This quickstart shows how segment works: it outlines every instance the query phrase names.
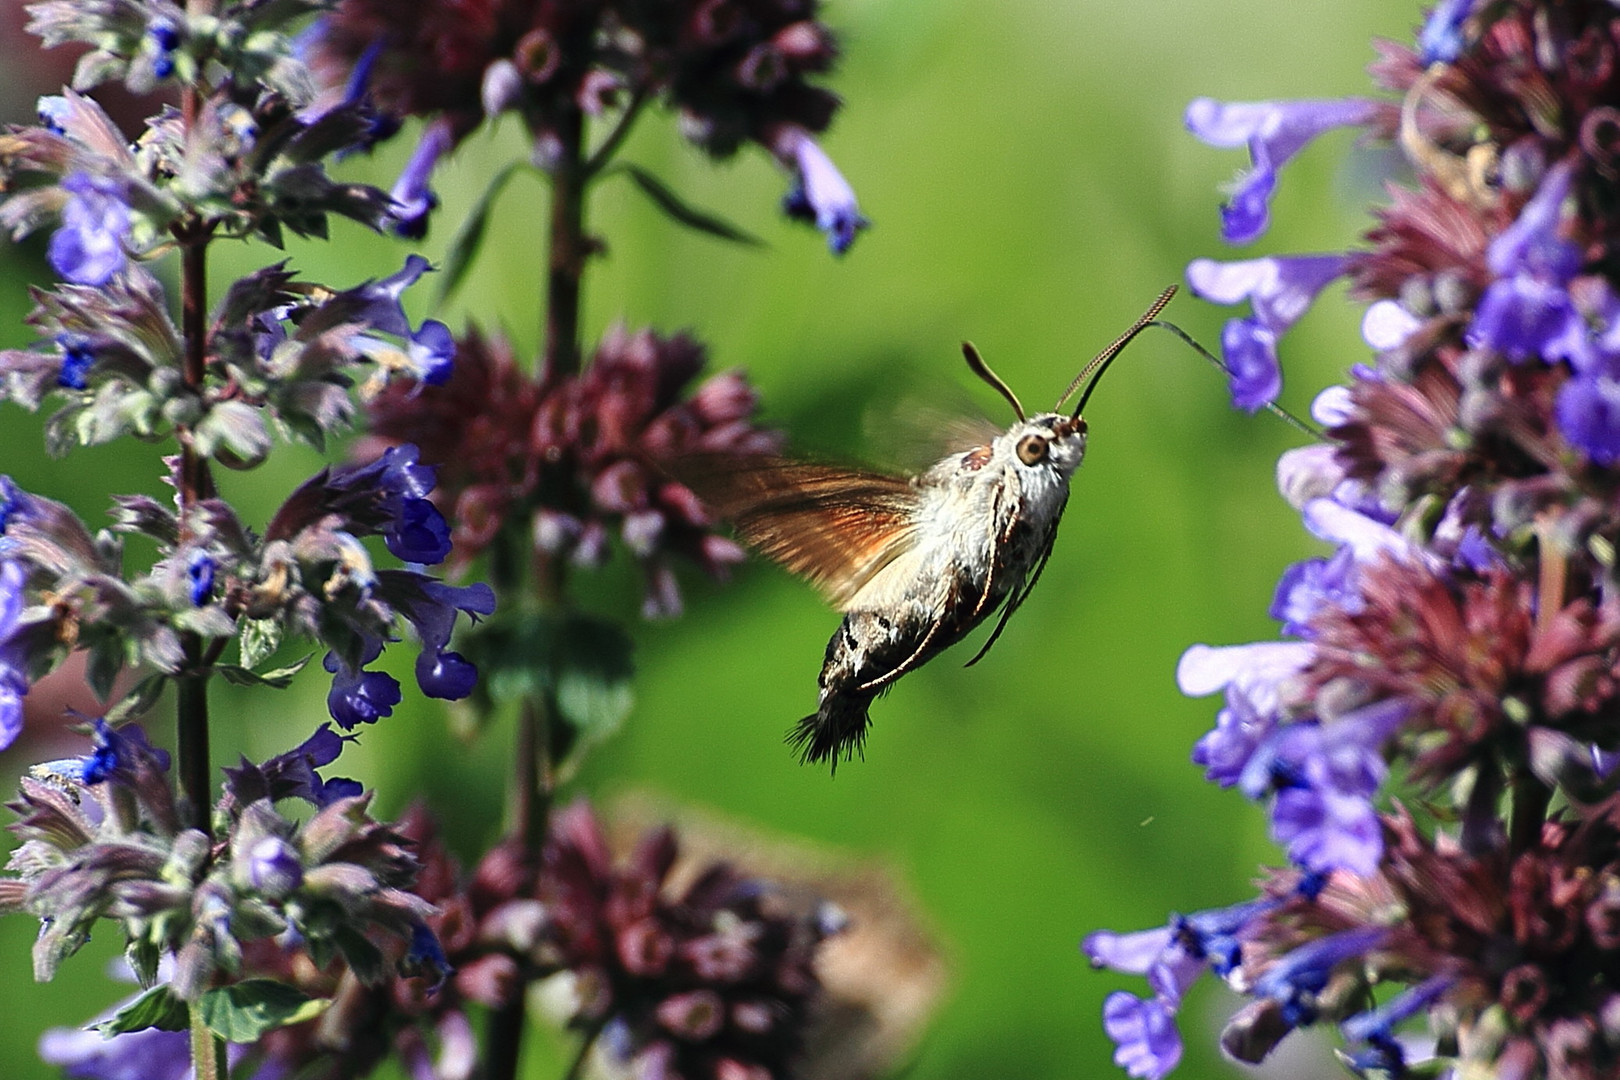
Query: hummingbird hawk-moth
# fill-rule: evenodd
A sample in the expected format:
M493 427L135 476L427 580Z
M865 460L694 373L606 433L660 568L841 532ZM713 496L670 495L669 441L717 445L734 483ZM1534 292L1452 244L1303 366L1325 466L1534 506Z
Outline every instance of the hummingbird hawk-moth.
M867 470L766 455L687 462L677 472L717 516L731 521L740 540L813 583L844 616L825 653L817 711L800 720L787 736L805 763L830 762L833 767L863 750L871 702L903 676L959 641L1000 607L1000 620L969 666L984 656L1036 583L1051 552L1069 494L1069 480L1084 457L1088 430L1082 412L1101 375L1122 349L1157 317L1176 291L1171 285L1138 321L1077 374L1052 411L1027 417L1019 400L967 342L962 351L972 371L1007 399L1018 419L1009 429L978 444L949 454L922 474L908 478ZM1060 410L1082 382L1087 383L1072 414Z

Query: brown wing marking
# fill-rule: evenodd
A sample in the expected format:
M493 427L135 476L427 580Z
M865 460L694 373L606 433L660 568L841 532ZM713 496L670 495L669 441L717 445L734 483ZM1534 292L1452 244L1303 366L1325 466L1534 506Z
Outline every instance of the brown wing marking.
M772 457L740 458L684 459L669 470L696 493L717 516L731 521L740 540L814 584L836 606L842 606L875 574L914 543L917 491L907 480L870 471Z

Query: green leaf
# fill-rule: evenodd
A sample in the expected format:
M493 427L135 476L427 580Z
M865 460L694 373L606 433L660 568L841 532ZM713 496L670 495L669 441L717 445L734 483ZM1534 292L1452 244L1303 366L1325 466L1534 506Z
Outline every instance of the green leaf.
M626 163L613 170L625 172L640 190L662 211L673 220L687 227L727 241L753 246L763 246L763 241L722 218L691 206L654 175L638 166Z
M472 658L486 675L486 690L495 701L510 702L536 696L550 700L569 735L597 741L616 730L632 707L632 641L617 624L576 613L536 613L509 619L499 619L486 624L466 641Z
M521 168L530 168L526 162L516 161L507 164L494 175L464 220L446 252L434 306L442 306L461 284L483 242L491 210L497 196L512 176Z
M262 672L255 672L241 666L223 664L215 665L214 670L232 684L240 686L250 686L261 685L281 689L287 688L295 677L312 659L312 653L293 664Z
M152 1028L164 1031L183 1031L189 1028L189 1010L185 1002L176 997L166 984L154 987L118 1011L112 1018L90 1026L89 1030L97 1031L106 1039L116 1035Z
M311 998L295 987L269 979L248 979L228 986L206 991L194 1006L209 1029L227 1041L242 1044L253 1044L267 1031L308 1018L324 1007L324 1002L310 1013Z
M282 638L282 625L278 619L245 619L240 620L239 646L241 665L248 669L255 669L280 646Z
M622 629L615 624L579 616L570 617L557 642L553 674L555 701L560 717L593 742L612 734L628 715L633 704L631 642Z
M145 713L157 702L166 684L167 676L160 673L150 675L143 679L127 694L107 710L104 717L107 722L115 727Z

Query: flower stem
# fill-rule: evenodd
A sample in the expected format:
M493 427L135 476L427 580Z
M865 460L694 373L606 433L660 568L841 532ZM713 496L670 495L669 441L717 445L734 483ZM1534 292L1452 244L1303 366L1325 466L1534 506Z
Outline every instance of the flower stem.
M590 1051L605 1025L603 1021L597 1021L583 1032L580 1044L568 1069L563 1076L562 1080L576 1080L581 1076Z
M1509 856L1515 856L1530 849L1539 843L1553 789L1528 771L1515 772L1512 789L1512 813L1509 840Z
M225 1041L214 1033L203 1021L199 1010L194 1005L190 1011L191 1056L194 1068L193 1075L199 1080L228 1080L228 1065Z
M585 188L588 178L583 157L584 117L579 110L571 110L558 122L556 135L559 146L557 162L551 174L552 190L544 345L545 372L552 376L575 374L580 369L579 326L580 283L589 247L583 230Z
M177 682L177 772L187 824L205 832L209 831L211 798L207 687L201 637L193 633L183 634L184 670ZM212 235L212 226L194 219L174 227L181 253L181 328L184 341L183 374L186 385L200 396L206 375L207 315L207 247ZM180 449L178 494L181 542L189 538L193 507L213 494L207 463L196 451L190 428L179 426L175 432ZM189 85L182 91L182 113L187 126L193 123L201 107L199 89Z

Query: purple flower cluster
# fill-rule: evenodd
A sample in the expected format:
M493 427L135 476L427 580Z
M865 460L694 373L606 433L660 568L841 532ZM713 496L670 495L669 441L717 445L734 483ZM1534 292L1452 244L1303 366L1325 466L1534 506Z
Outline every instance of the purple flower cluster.
M421 446L422 457L440 468L440 493L455 522L453 562L460 565L493 545L508 527L528 533L523 542L541 557L590 567L605 562L614 533L641 564L646 577L644 612L650 617L677 615L681 602L669 556L688 558L716 577L743 556L736 544L713 531L713 521L692 491L667 476L662 465L684 454L743 455L775 448L778 437L753 425L758 397L738 371L714 375L682 397L705 363L703 347L689 337L612 331L599 346L590 368L578 376L528 375L517 366L508 344L473 334L459 344L454 373L442 389L394 386L371 404L372 452L392 441Z
M327 85L327 97L372 103L385 116L419 115L430 118L392 193L392 228L407 237L421 237L436 203L430 180L439 162L483 120L509 111L521 114L535 141L535 160L559 168L566 144L578 149L578 130L585 117L604 117L618 109L627 122L646 100L659 100L680 113L683 133L709 153L724 158L749 141L770 151L795 179L784 206L790 216L812 222L826 234L831 251L842 255L864 225L853 190L814 139L829 124L838 104L836 96L809 80L830 70L837 53L832 33L817 20L817 0L753 3L748 0L682 0L672 3L605 0L562 5L523 0L397 3L390 0L343 0L324 15L303 41L311 63Z
M1191 105L1187 125L1207 143L1249 147L1254 167L1223 212L1223 237L1245 243L1263 233L1278 168L1320 132L1345 125L1395 137L1417 172L1415 188L1395 192L1357 252L1191 263L1186 276L1200 297L1253 308L1222 335L1236 405L1251 411L1274 400L1281 383L1275 343L1329 283L1341 277L1367 306L1361 337L1373 354L1313 404L1327 442L1288 452L1278 464L1278 486L1330 552L1287 569L1271 605L1283 640L1187 650L1176 673L1183 693L1223 695L1215 726L1192 751L1207 778L1269 806L1271 833L1295 868L1269 872L1261 898L1132 935L1092 934L1084 947L1094 963L1147 978L1149 995L1111 994L1103 1022L1129 1075L1156 1080L1174 1069L1183 1049L1173 1021L1188 985L1207 970L1251 999L1221 1038L1229 1055L1256 1062L1292 1029L1321 1022L1339 1026L1353 1069L1407 1075L1411 1050L1398 1029L1424 1022L1433 1034L1430 1073L1599 1079L1620 1067L1616 859L1620 693L1620 618L1611 553L1620 528L1613 497L1620 454L1620 312L1614 254L1620 247L1612 149L1603 137L1620 115L1620 17L1610 5L1516 0L1490 5L1445 1L1431 11L1414 50L1385 43L1372 74L1403 100Z

